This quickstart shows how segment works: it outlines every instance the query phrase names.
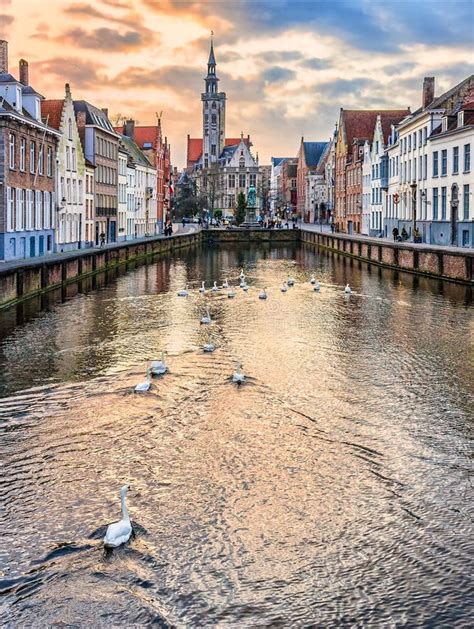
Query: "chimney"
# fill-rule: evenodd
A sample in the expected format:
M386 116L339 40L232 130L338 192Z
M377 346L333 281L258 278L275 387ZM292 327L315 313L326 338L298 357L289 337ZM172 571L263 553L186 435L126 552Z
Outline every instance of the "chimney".
M133 140L134 138L134 128L135 122L133 119L129 119L125 122L124 131L124 135L125 135Z
M71 84L67 83L65 85L65 94L66 98L71 98L71 94L70 85Z
M108 117L108 108L102 108L103 113Z
M0 40L0 73L8 73L8 42L5 40Z
M24 59L20 59L19 64L19 77L20 83L21 83L26 86L30 85L29 84L29 77L28 62Z
M423 109L429 106L433 101L435 97L435 77L425 77L423 82L422 101L422 105Z

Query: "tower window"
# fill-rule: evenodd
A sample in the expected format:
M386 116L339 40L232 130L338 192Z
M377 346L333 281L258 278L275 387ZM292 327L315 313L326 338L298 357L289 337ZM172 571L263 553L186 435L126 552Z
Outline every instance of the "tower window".
M216 114L212 114L211 121L212 124L216 124L217 120L217 118Z
M217 106L215 101L213 101L211 106L212 106L213 109L216 109Z
M211 155L216 155L216 146L217 145L213 144L211 146Z

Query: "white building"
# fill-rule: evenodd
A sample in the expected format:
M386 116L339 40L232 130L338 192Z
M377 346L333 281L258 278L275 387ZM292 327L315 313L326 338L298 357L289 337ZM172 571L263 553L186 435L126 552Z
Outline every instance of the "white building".
M371 147L370 161L371 165L371 176L370 180L371 184L370 202L369 235L379 235L384 231L383 218L383 208L385 192L388 184L387 179L387 158L385 154L385 144L384 131L380 114L379 114L376 119Z
M94 164L85 159L85 202L84 200L85 207L85 241L87 246L92 246L97 239L94 229L95 223L95 196L94 185L95 173L94 175L95 168Z
M136 214L135 201L135 175L136 169L134 164L130 161L127 165L127 188L126 193L127 203L126 226L126 239L131 240L135 238L135 218Z
M364 144L363 151L362 180L362 209L361 234L369 235L370 230L371 208L372 182L371 183L372 167L372 153L371 144L367 139Z
M425 77L423 87L422 107L397 125L398 139L398 190L392 185L387 198L385 232L397 227L401 233L403 227L412 238L414 227L418 228L422 241L433 244L461 244L468 239L472 247L472 226L461 217L459 203L464 204L463 195L465 184L470 195L473 184L469 156L467 160L469 171L460 171L465 149L470 156L470 148L473 143L473 131L470 110L473 101L474 74L438 98L434 98L434 77ZM470 216L470 205L467 201L467 215Z
M56 248L59 252L76 249L89 245L85 237L85 160L77 127L73 103L69 84L65 84L65 99L57 100L46 100L42 102L42 116L51 125L58 129L62 134L58 145L57 158L56 181L57 197Z

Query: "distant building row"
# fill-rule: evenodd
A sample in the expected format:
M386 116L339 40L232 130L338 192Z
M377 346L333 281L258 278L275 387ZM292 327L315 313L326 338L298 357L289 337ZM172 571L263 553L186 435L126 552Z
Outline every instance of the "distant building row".
M474 74L439 97L435 98L434 77L425 77L423 86L422 106L413 113L409 110L341 110L335 133L329 142L306 142L302 139L297 158L273 158L271 182L273 210L288 209L298 213L306 222L331 223L337 231L391 237L395 230L425 243L474 247L474 172L471 162L471 153L474 142ZM289 197L282 172L296 164L296 193Z
M160 233L170 200L170 148L162 133L160 122L156 126L138 127L129 119L122 128L113 128L105 109L100 109L85 101L72 99L70 88L66 83L64 99L46 100L29 85L28 63L22 59L19 65L19 80L8 72L8 46L6 41L0 41L0 260L14 260L97 245L101 243L135 239Z

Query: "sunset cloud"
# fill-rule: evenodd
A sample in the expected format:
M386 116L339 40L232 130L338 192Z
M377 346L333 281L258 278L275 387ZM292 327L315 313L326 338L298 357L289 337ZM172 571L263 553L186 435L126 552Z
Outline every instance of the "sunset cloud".
M374 0L306 1L292 0L241 0L215 2L170 0L49 0L47 19L42 4L34 0L14 0L2 22L4 37L9 40L10 66L14 72L20 56L30 60L30 82L48 98L62 97L65 82L69 82L75 98L84 98L112 112L135 117L142 124L155 124L155 111L163 111L163 127L172 144L172 162L180 167L184 163L186 135L201 135L201 99L209 47L210 33L213 29L220 89L227 93L227 135L250 134L263 164L274 154L296 154L301 134L310 140L325 140L331 135L341 107L415 108L420 105L422 79L426 75L436 76L436 93L441 93L473 72L472 34L473 4L459 0L444 4L430 0L381 3Z

